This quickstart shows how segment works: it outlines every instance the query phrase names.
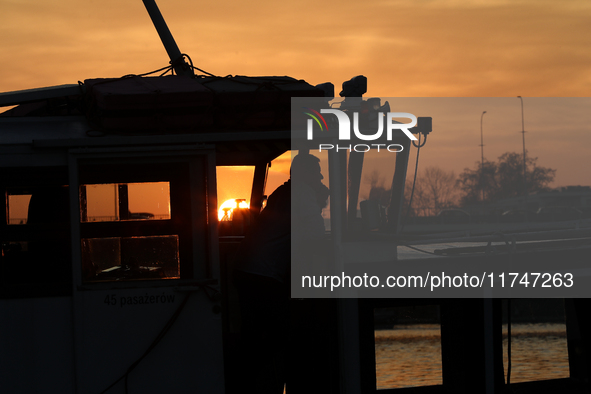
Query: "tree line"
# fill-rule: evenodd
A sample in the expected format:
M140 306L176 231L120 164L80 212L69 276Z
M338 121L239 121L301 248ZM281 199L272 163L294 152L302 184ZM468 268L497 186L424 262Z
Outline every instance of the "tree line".
M463 207L470 205L492 203L502 199L521 196L526 192L530 194L550 190L549 186L554 180L556 170L538 165L537 158L526 156L526 170L524 183L523 155L515 152L506 152L495 161L476 162L474 168L466 168L457 176L454 171L446 171L437 166L430 166L419 172L413 189L413 176L407 179L405 189L405 204L404 208L406 212L412 193L412 204L408 212L408 216L431 216L444 209ZM382 206L389 198L390 191L385 188L378 172L376 170L365 178L365 182L371 184L369 199L377 199L382 200Z

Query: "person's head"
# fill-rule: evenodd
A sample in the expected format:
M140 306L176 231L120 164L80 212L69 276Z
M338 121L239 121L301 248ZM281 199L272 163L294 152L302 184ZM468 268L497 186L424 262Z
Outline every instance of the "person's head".
M290 171L292 181L296 184L305 184L311 187L315 193L318 204L322 209L326 206L330 194L329 190L322 182L323 176L321 173L320 160L315 156L305 153L300 152L297 156L294 157L292 163Z
M320 163L320 159L308 153L300 153L294 157L291 165L290 174L292 179L298 182L301 182L309 184L320 183L324 177L321 173Z

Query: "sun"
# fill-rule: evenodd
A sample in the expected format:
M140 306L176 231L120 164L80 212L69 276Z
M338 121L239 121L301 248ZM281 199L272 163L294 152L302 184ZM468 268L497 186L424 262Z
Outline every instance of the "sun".
M239 208L249 208L249 204L245 200L235 199L229 199L224 202L220 207L218 211L218 217L219 221L226 220L231 220L232 216L232 211L236 207L238 203ZM223 217L227 214L227 219Z

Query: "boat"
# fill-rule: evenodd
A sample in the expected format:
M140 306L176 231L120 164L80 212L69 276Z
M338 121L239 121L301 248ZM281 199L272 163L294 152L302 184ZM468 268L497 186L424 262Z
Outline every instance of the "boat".
M0 379L3 393L57 392L62 393L242 393L249 389L240 386L236 352L240 334L236 294L232 284L233 253L264 205L266 180L271 161L291 150L310 151L309 141L292 133L292 98L312 97L325 103L334 95L329 85L316 86L290 77L218 77L195 68L176 45L154 1L144 1L171 60L172 76L129 75L122 78L87 79L82 83L0 93L0 107L12 107L0 115L0 180L6 199L1 222L2 256L0 263L1 365ZM566 300L570 378L513 384L503 374L502 341L503 299L479 296L475 298L385 297L365 296L356 291L337 299L298 299L293 301L294 328L298 333L300 350L287 393L420 393L589 392L589 300L583 299ZM362 225L356 217L364 154L345 150L327 152L331 194L329 243L335 252L330 264L356 272L387 269L419 245L441 245L441 240L425 237L407 238L400 231L404 190L411 140L402 134L396 141L403 148L392 155L393 186L387 218L368 203ZM417 307L435 305L441 320L442 384L404 388L378 389L375 350L376 309ZM507 240L493 234L457 239L465 248L440 247L432 252L438 256L413 260L414 267L424 263L457 264L483 258L501 261L508 257L567 262L565 268L585 270L589 250L587 229L566 230L558 236L562 243L544 243L542 248L529 249L520 243L540 236L522 232ZM220 166L252 166L254 170L249 207L229 220L218 221L217 174ZM346 251L378 243L385 257L380 261L361 261ZM371 104L355 90L341 107L353 110ZM151 210L137 207L139 196L155 196L157 190ZM426 137L432 129L427 119L412 132ZM499 242L508 249L489 253ZM322 138L328 143L336 138L329 133ZM359 77L347 86L364 82Z

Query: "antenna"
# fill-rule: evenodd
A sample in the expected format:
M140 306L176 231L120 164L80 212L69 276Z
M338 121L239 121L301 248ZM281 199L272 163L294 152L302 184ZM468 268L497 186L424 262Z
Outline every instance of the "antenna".
M186 76L193 76L194 74L193 70L190 65L186 62L175 41L155 1L156 0L142 0L147 11L167 52L174 70L177 75Z

